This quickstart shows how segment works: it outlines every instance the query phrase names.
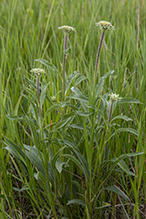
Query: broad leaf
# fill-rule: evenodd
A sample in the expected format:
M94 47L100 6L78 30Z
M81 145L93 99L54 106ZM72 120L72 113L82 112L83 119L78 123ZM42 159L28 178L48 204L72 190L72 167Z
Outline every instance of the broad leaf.
M10 140L6 137L3 138L7 141L3 143L8 147L4 148L9 151L14 157L19 159L21 161L26 165L26 156L22 149L18 146L15 144Z
M88 102L89 101L88 97L85 96L80 94L79 95L75 94L71 94L73 95L67 97L66 99L74 99L79 100L84 102Z
M130 104L131 103L142 104L140 101L134 98L129 97L125 97L125 98L120 99L116 101L116 105L117 104L129 103Z
M80 74L76 81L75 86L82 82L82 81L87 80L88 80L88 78Z
M106 78L114 73L114 69L113 71L110 71L108 72L100 78L98 84L97 84L95 89L96 97L96 99L99 95L101 91L104 84Z
M76 111L75 114L86 117L92 115L94 113L90 113L81 111Z
M125 198L125 200L130 202L130 200L126 194L118 187L115 185L113 186L109 186L105 188L105 190L114 192L115 193L118 195L120 195L124 200Z
M54 71L58 71L56 67L57 66L55 66L51 63L44 59L36 59L35 61L39 62L49 68L53 70Z
M71 199L73 200L69 200L67 204L67 205L74 204L78 204L84 206L85 206L85 202L79 199Z
M120 128L116 130L107 140L107 143L115 134L125 132L133 134L137 136L139 136L139 134L135 129L131 128Z
M70 116L69 118L62 121L56 124L53 128L54 131L58 129L60 129L67 125L67 124L72 118Z
M25 119L25 117L24 116L20 117L18 116L14 116L6 115L7 118L11 120L20 121L24 121Z
M59 174L60 173L62 172L62 168L65 163L66 165L66 162L62 162L60 158L59 157L56 161L55 165L57 170L58 170Z
M123 115L121 115L114 117L111 121L111 122L117 119L122 119L126 121L134 121L132 119L128 117Z

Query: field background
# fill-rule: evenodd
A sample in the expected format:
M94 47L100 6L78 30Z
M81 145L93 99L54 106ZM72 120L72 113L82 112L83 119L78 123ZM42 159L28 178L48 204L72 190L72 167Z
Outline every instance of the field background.
M0 0L0 141L0 218L47 218L126 218L146 218L146 165L145 161L146 143L146 40L146 5L144 0L113 0L109 1L105 0L79 0L22 0ZM88 99L89 104L97 108L100 106L91 99L94 85L94 71L96 57L101 31L94 23L101 20L107 20L116 28L112 31L107 30L101 52L97 83L102 76L108 72L114 70L106 79L100 91L99 100L103 96L103 104L105 108L102 112L102 117L95 134L92 126L98 113L90 120L89 115L82 114L77 111L78 117L70 117L74 106L79 107L79 111L85 111L82 98L78 99L81 105L77 101L76 97L70 101L71 87L77 85L75 80L70 81L69 74L78 72L83 79L77 87ZM77 32L72 32L69 36L68 44L69 48L66 63L66 87L70 86L65 96L68 97L72 107L60 105L47 112L50 107L62 101L62 68L64 37L63 32L57 28L63 25L68 25L75 28ZM128 102L116 109L113 116L125 115L133 120L117 120L115 127L108 128L108 118L105 114L109 93L115 93L124 98L131 98ZM41 89L46 89L45 94L42 98L42 114L46 115L43 128L40 124L40 118L34 119L34 107L37 107L35 86L37 78L29 71L33 68L43 68L46 72L41 78ZM37 174L43 167L44 171L48 171L48 161L52 163L55 179L53 183L45 175ZM26 160L26 145L32 147L36 145L35 162L30 159ZM77 152L64 148L66 139L78 146ZM125 134L115 134L114 139L109 139L118 127L123 128L130 128L123 130ZM84 129L74 131L72 124L84 124ZM34 164L40 155L41 165L40 170ZM96 150L89 156L90 151L88 147L90 143ZM126 159L118 163L118 159L124 153ZM88 164L89 174L89 184L86 170L84 164ZM110 163L111 159L117 159L114 167ZM52 130L52 122L59 125ZM48 61L43 63L35 59L42 59ZM88 162L82 163L80 155ZM36 101L36 105L32 106L32 101ZM92 113L92 106L90 108L88 113ZM61 111L56 112L59 106ZM91 134L96 135L90 139ZM76 166L81 164L81 169ZM106 138L107 144L103 143ZM57 157L62 154L62 158ZM62 170L60 166L67 170ZM71 161L70 165L65 167ZM75 140L71 138L71 134Z

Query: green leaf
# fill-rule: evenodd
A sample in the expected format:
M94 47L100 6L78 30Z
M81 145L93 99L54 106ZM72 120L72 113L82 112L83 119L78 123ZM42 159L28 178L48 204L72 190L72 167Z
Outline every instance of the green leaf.
M121 160L117 165L124 171L122 172L127 172L125 173L132 176L136 176L134 173L129 170L124 160Z
M66 85L66 89L65 93L66 95L69 90L74 78L76 77L74 76L78 73L76 72L74 72L70 74L67 80Z
M40 102L41 108L42 106L44 103L44 102L46 95L46 90L47 86L42 86L42 89L40 97Z
M78 96L78 98L74 98L76 99L80 98L78 99L81 101L82 106L85 112L86 110L87 112L87 107L86 102L88 102L88 98L84 96L80 90L76 87L72 87L71 89L75 96ZM82 98L81 99L80 96L81 94L81 97L83 97L84 100L83 101L81 100Z
M112 161L113 164L110 169L108 173L105 177L104 180L103 180L101 185L103 185L111 174L117 165L122 159L126 159L126 158L134 156L142 155L145 153L143 152L139 152L137 153L133 153L123 154L117 158L117 157L105 162L103 166L102 167L101 171L103 171L106 167L107 169L107 165L109 165Z
M11 120L20 121L24 121L25 119L25 117L23 116L21 117L17 116L13 116L7 115L6 117Z
M118 187L115 185L113 186L109 186L105 188L105 190L114 192L116 194L120 196L127 201L131 202L130 201L130 200L126 194Z
M102 202L103 205L99 207L95 207L95 209L99 209L106 208L111 206L111 204L106 202Z
M4 148L9 151L14 157L19 159L21 161L26 165L26 156L22 149L18 146L15 144L10 140L6 137L4 135L4 138L7 142L8 143L4 142L4 144L8 147Z
M122 119L126 121L134 121L132 119L128 117L123 115L121 115L114 117L111 121L111 122L117 119Z
M71 89L74 94L79 95L81 94L82 96L82 92L76 87L74 85Z
M45 174L46 174L45 167L44 169L43 161L42 157L41 152L39 152L37 148L35 146L31 147L33 146L24 145L24 146L26 153L27 156L33 165L36 167L37 171L39 171Z
M37 102L37 97L34 91L33 91L29 88L24 86L25 92L26 90L29 95L30 93L30 96L34 98L33 103L35 99ZM23 96L25 96L24 94Z
M46 175L46 171L44 165L43 156L41 152L34 146L33 147L26 145L24 145L27 157L29 158L32 164L36 167L37 171L41 172L45 175ZM48 162L48 173L49 179L52 184L54 183L54 171L53 171L51 163Z
M84 126L81 124L71 124L73 125L69 125L68 127L75 128L75 129L84 130Z
M84 206L85 206L85 202L79 199L71 199L73 200L69 200L67 204L67 205L74 204L78 204Z
M80 74L76 81L75 86L82 82L82 81L87 80L88 80L88 78Z
M137 136L139 136L139 134L135 129L131 128L120 128L116 130L107 140L107 143L115 134L123 132L127 132L133 134Z
M125 98L120 99L116 101L116 104L131 103L142 104L140 101L134 98L129 97L125 97Z
M35 125L35 121L31 119L27 116L26 115L26 120L29 127L31 131L32 141L33 139L34 144L36 147L40 147L38 140L37 129L38 131L38 126Z
M25 186L24 186L20 189L16 187L13 187L14 190L20 192L22 192L30 189L29 188L26 184Z
M89 116L93 114L94 113L90 113L81 111L76 111L75 114L86 117L87 116Z
M96 99L98 97L101 91L104 84L106 78L114 73L116 71L112 70L114 71L110 71L108 72L100 78L98 84L97 84L95 89Z
M38 111L39 113L37 105L33 102L35 101L28 96L23 94L22 93L23 97L24 97L30 102L32 107L35 114L35 119L39 118L38 117Z
M56 162L58 158L62 152L66 147L65 145L64 147L63 147L57 151L52 160L52 165L53 169L55 169L56 163ZM56 141L55 143L57 143ZM59 146L60 146L60 145L59 144Z
M37 181L38 179L38 182L42 189L47 193L49 189L48 185L47 184L46 176L41 172L36 172L38 173L34 173L34 177L35 177Z
M24 92L24 89L23 89L17 102L15 106L14 113L14 115L17 115L18 113L18 111L22 97L22 93Z
M116 133L127 132L133 134L137 136L139 135L137 131L135 129L131 128L120 128L116 130Z
M43 121L45 120L45 119L51 111L56 109L60 107L60 104L55 104L51 106L50 106L48 110L46 112L44 116Z
M44 59L36 59L35 61L39 62L49 68L53 70L54 71L58 71L56 67L57 66L55 66L51 63Z
M56 161L55 165L57 170L58 170L59 174L60 173L62 172L62 167L65 163L66 165L66 162L62 162L60 158L59 157Z
M60 129L64 127L66 124L67 126L67 124L72 118L70 116L69 118L62 121L56 124L53 128L54 131L58 129Z
M24 94L22 94L24 98L25 97L34 107L36 107L36 103L33 102L35 101L28 96Z
M85 96L80 94L81 95L73 94L72 95L67 97L66 99L74 99L82 101L87 102L89 101L88 97Z
M25 76L25 81L28 85L30 88L30 84L36 91L37 86L36 88L36 83L28 78L26 77ZM25 89L29 88L25 86L24 86Z
M119 158L114 158L110 160L113 162L117 162L119 160L124 159L128 157L139 156L137 155L142 155L145 153L143 152L138 152L137 153L133 153L123 154L118 157Z
M90 174L88 164L84 157L75 149L73 147L73 152L75 153L78 158L78 160L75 156L68 154L62 154L61 156L69 158L81 169L85 176L88 183L90 180Z

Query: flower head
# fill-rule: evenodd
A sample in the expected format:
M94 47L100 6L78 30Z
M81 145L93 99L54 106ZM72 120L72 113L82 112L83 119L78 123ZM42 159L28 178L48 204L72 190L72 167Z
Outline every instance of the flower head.
M59 30L64 30L62 31L66 34L70 34L72 31L76 31L74 27L73 29L73 27L64 25L65 26L58 27Z
M95 25L101 27L99 28L105 30L110 29L114 29L114 25L113 27L112 24L110 22L106 21L100 21L97 23L95 23Z
M40 75L45 73L46 72L42 69L38 68L33 68L30 72L34 73L38 76L40 76Z
M107 96L111 96L110 97L113 102L119 99L122 99L122 97L119 97L119 94L116 94L112 93Z

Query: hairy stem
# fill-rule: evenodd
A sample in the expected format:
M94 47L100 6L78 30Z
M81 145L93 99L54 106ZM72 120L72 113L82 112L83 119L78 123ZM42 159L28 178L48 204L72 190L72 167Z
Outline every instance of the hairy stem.
M111 104L109 117L108 125L108 127L111 120L112 113L113 105L114 102L111 98Z
M42 112L40 102L39 88L39 75L37 78L37 95L39 107L39 111L41 123L41 128L42 126Z
M99 61L100 54L103 41L105 33L105 31L104 29L101 35L100 42L98 48L96 59L95 72L95 76L94 83L96 83L97 75L97 73Z
M64 48L63 61L63 103L65 99L65 77L66 63L66 53L67 43L68 35L66 34L64 34Z

